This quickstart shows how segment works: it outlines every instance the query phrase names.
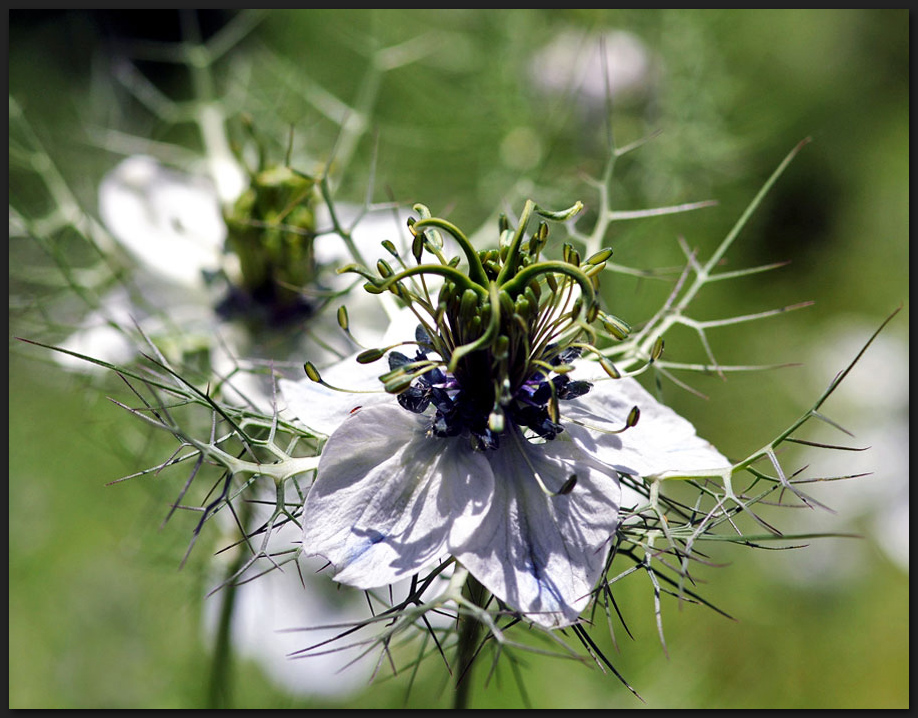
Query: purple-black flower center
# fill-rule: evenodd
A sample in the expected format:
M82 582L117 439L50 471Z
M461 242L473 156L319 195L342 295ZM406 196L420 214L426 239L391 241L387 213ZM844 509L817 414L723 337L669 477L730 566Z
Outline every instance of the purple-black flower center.
M456 436L466 433L472 438L474 446L479 449L497 449L501 431L494 430L490 418L495 400L489 381L463 381L453 374L435 366L421 375L406 389L397 395L400 405L411 412L421 414L427 412L432 406L430 434L442 437ZM593 387L589 382L570 379L566 373L557 373L545 369L536 371L526 378L503 406L504 420L517 427L527 429L542 439L551 440L564 430L557 418L557 401L569 400L585 395ZM397 351L390 352L388 356L390 370L397 371L402 368L427 362L429 353L435 351L423 327L419 326L416 335L419 349L413 359ZM557 353L551 361L552 366L566 365L578 358L582 352L576 347L569 347Z

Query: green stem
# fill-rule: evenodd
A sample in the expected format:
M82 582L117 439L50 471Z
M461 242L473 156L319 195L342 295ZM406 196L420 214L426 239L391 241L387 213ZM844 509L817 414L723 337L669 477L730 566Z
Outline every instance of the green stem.
M459 635L456 668L456 684L454 698L454 709L460 710L468 708L471 685L472 671L472 666L478 647L479 639L482 629L482 625L477 615L463 614L460 618ZM475 605L483 608L488 599L488 592L470 573L463 588L463 594Z
M232 669L233 665L232 622L238 590L237 575L243 568L248 558L247 545L244 540L237 548L235 558L227 569L227 581L217 594L222 599L215 640L208 686L207 704L210 709L228 709L232 707ZM250 511L248 502L244 501L239 518L243 528L248 523Z
M229 583L221 591L222 603L213 654L209 679L207 704L210 709L226 709L231 707L232 703L231 689L232 657L231 635L232 631L232 618L234 610L237 586L233 583Z

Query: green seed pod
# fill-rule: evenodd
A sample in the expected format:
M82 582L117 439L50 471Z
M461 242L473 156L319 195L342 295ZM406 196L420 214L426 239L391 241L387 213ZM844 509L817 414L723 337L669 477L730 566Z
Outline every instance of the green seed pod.
M587 309L585 318L588 323L592 324L597 318L599 314L600 309L598 303L592 303Z
M539 304L539 300L541 296L541 288L540 284L537 280L533 280L524 290L524 295L533 307L537 307Z
M579 252L570 244L564 244L564 259L567 263L579 268L580 266L581 260Z
M418 213L420 219L428 219L432 216L429 208L425 205L418 203L413 205L412 209ZM413 224L414 222L413 218L409 219L409 224Z
M568 263L573 265L578 268L580 267L580 253L575 249L571 246L570 254L568 258Z
M475 315L466 322L463 322L460 329L461 333L460 336L463 342L480 337L482 333L483 320L481 315Z
M606 262L601 262L603 263L593 264L586 263L580 267L586 275L590 278L594 285L594 287L598 287L599 277L606 267Z
M460 320L464 323L469 320L478 313L478 295L473 289L465 289L462 294L459 309L459 314Z
M347 311L346 306L343 305L338 308L337 313L337 320L339 325L344 331L348 331L349 325L349 320Z
M406 288L402 282L396 282L393 286L393 293L409 305L412 303L413 297L411 292Z
M629 428L636 426L640 418L640 410L638 406L634 406L629 413L626 422L626 426Z
M410 375L403 375L402 377L398 377L384 383L384 388L387 393L392 394L399 394L408 389L413 379Z
M528 320L531 314L533 306L527 297L523 295L521 295L516 298L515 305L515 311L522 317Z
M572 473L557 492L560 495L566 495L570 493L575 488L577 481L577 475Z

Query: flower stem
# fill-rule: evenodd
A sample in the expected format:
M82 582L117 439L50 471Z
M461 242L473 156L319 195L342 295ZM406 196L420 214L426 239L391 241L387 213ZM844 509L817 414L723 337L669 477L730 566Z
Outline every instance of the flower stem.
M232 641L233 619L237 596L238 578L248 558L247 546L244 540L236 549L234 558L227 568L226 581L217 594L222 600L217 626L208 685L207 706L211 709L232 709L232 682L233 650ZM243 502L239 515L240 525L244 526L248 524L251 512L250 502Z
M207 704L210 709L223 709L230 708L232 703L231 691L232 655L231 635L237 585L231 581L220 592L222 602L213 653L208 688ZM234 565L230 571L240 568Z
M459 621L459 636L457 652L456 675L456 684L454 698L454 709L468 709L472 672L472 664L476 656L482 625L477 615L471 614L462 614ZM484 607L488 599L488 592L470 573L463 588L463 594L475 606Z

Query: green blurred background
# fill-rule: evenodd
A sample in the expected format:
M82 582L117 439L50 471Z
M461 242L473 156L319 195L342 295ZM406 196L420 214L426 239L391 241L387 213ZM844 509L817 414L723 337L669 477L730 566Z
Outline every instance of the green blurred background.
M251 92L238 103L282 146L291 121L317 157L325 158L337 132L306 99L314 84L354 107L364 92L375 91L370 132L358 145L340 192L361 201L375 156L375 200L422 202L466 228L476 228L507 202L518 211L525 196L558 207L592 199L581 177L599 172L606 154L604 108L579 103L575 86L564 96L540 90L526 67L534 52L568 31L626 31L639 40L654 69L639 88L613 98L612 124L619 146L661 133L619 162L614 209L634 209L716 198L719 206L692 213L616 224L609 239L619 263L642 267L679 265L678 236L707 256L781 160L804 137L811 138L727 257L734 268L790 260L788 267L703 294L695 310L699 319L757 311L813 300L814 307L711 335L715 353L728 364L802 362L804 366L734 377L691 379L707 400L669 386L667 400L729 456L745 454L766 442L804 411L894 308L905 306L825 410L875 450L844 458L841 470L874 471L872 476L818 493L839 513L783 512L773 519L789 530L857 531L864 539L827 539L799 552L758 552L731 546L713 556L726 566L702 570L703 594L736 619L663 600L668 657L656 636L650 587L644 579L623 582L617 596L635 640L618 630L614 664L646 701L637 701L611 674L532 656L522 674L531 705L550 708L907 708L908 702L908 99L910 14L906 10L644 11L594 10L308 10L264 13L216 70L232 75L232 55L253 57ZM10 294L10 708L203 708L210 658L199 626L207 560L201 550L179 571L191 524L159 525L179 486L153 482L106 483L166 457L173 447L165 437L149 436L105 396L125 397L125 388L66 375L48 362L47 354L11 338L33 335L44 297ZM94 212L97 180L118 161L120 149L99 141L99 128L191 146L196 140L187 127L163 122L112 91L111 61L124 38L180 39L175 13L10 12L10 90L79 199ZM405 676L380 681L341 701L288 696L253 664L238 664L234 700L239 707L449 707L450 690L441 665L431 659L408 692ZM662 300L654 286L613 278L613 312L636 322ZM471 707L521 707L523 700L509 672L490 679L477 671ZM171 98L189 95L189 82L183 65L137 63ZM369 86L371 50L387 46L418 53L416 61L381 72L377 86ZM666 344L670 359L700 358L696 339L675 334ZM26 266L45 261L20 243L11 243L10 282ZM32 197L11 170L10 202L22 210ZM229 22L231 13L203 14L203 31Z

